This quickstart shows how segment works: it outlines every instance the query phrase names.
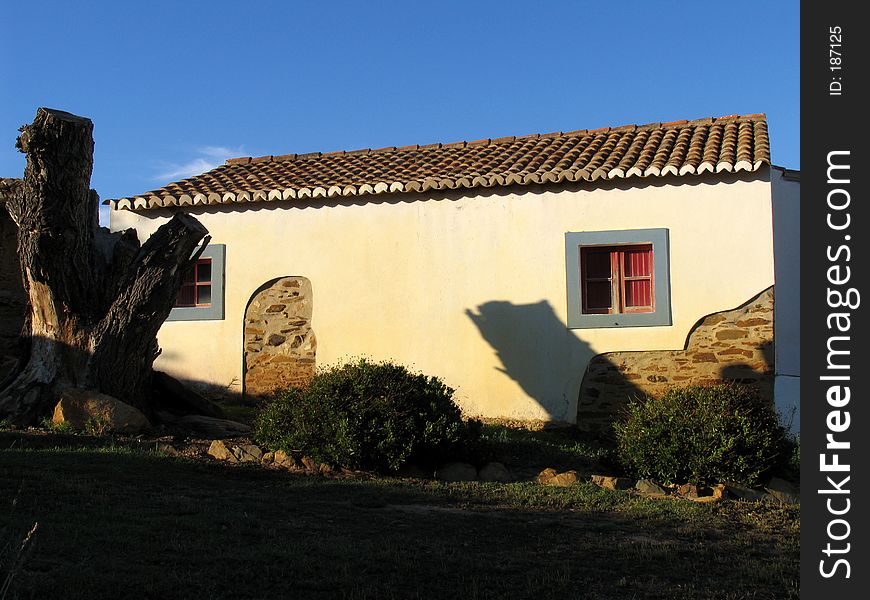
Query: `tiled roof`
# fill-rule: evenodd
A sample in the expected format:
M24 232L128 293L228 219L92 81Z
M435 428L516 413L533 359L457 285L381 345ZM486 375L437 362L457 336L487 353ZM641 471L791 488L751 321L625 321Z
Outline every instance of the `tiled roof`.
M305 199L450 189L571 182L688 175L727 172L754 171L771 162L765 114L660 123L481 140L477 141L363 150L232 159L210 171L137 196L106 201L112 208L137 210L173 206L270 201L301 201Z

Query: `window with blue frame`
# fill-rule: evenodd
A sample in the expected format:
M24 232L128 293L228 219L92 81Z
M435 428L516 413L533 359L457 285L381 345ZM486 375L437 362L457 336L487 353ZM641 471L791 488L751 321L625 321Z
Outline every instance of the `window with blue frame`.
M209 320L220 320L224 318L224 286L225 244L212 244L205 249L194 266L187 274L177 295L175 304L166 321Z
M668 242L668 229L654 229L622 230L566 233L566 272L569 328L663 326L671 324Z

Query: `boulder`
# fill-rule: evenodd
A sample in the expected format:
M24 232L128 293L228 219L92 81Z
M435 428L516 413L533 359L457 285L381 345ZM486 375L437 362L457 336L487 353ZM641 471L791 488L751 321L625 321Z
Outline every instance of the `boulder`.
M238 460L240 462L258 462L262 459L263 453L261 449L257 446L252 444L245 444L232 447L232 452Z
M276 450L273 455L272 464L277 467L295 471L298 467L295 459L282 450Z
M697 503L711 503L720 501L722 497L718 497L711 495L706 495L708 496L688 497L686 498Z
M538 483L543 485L565 487L572 485L578 481L577 471L571 470L561 473L557 473L553 468L548 468L541 472L537 478Z
M552 468L546 468L539 473L536 478L536 482L543 484L557 475L557 471Z
M509 470L501 462L491 462L484 465L479 472L479 477L481 481L490 482L509 482L513 480L513 478Z
M269 452L264 453L262 457L261 462L265 464L272 464L274 461L274 452L269 451Z
M774 477L768 483L765 487L768 499L784 504L800 504L800 498L798 489L790 483L782 479Z
M53 413L52 423L56 425L67 423L75 429L85 430L89 424L104 430L119 433L135 434L151 428L151 424L141 411L108 395L93 391L74 388L63 391Z
M678 495L682 497L694 499L699 497L698 487L694 484L686 483L681 485L677 490Z
M300 460L303 468L308 471L313 472L317 472L319 469L319 464L312 458L308 456L302 456Z
M230 449L226 445L222 440L213 440L210 445L206 453L217 460L226 461L232 463L237 463L238 459Z
M477 469L473 465L462 462L452 462L446 464L437 470L435 476L438 480L450 482L476 481L478 477Z
M643 495L652 496L663 496L667 495L666 490L651 480L647 479L640 479L635 485L635 489Z
M155 451L161 453L171 456L180 456L180 452L171 444L167 442L159 441L155 443Z
M606 489L615 490L627 490L632 489L635 485L635 481L628 478L598 475L594 475L590 478L592 483Z
M740 485L732 483L721 483L713 486L713 493L714 497L719 498L741 500L751 502L756 502L765 498L765 492L756 490Z

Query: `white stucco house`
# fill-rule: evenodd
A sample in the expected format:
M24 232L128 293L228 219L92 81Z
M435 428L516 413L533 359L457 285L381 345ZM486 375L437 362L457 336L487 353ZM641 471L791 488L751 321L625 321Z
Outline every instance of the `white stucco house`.
M799 185L797 173L771 165L766 116L747 115L406 147L233 159L212 171L144 193L110 201L112 230L135 228L143 240L178 210L192 214L206 226L213 238L158 337L163 351L156 366L184 380L251 396L305 380L315 367L358 357L393 360L444 379L467 414L592 424L600 422L630 391L715 379L749 379L776 392L777 406L790 415L798 406L798 253Z

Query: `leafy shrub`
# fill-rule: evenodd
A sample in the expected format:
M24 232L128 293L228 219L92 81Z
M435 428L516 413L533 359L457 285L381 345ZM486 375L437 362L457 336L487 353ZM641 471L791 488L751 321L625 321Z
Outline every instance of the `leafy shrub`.
M460 410L453 400L453 390L437 378L409 372L405 367L386 362L359 361L319 372L306 387L285 389L263 407L254 422L256 441L273 449L302 452L320 462L352 468L385 471L394 470L409 462L431 465L458 456L472 444L479 433L479 423L463 423Z
M618 457L622 464L637 475L666 483L730 481L752 485L779 463L784 433L771 404L762 399L755 388L731 384L712 386L694 386L671 389L658 399L646 397L632 401L628 406L626 418L615 425Z

